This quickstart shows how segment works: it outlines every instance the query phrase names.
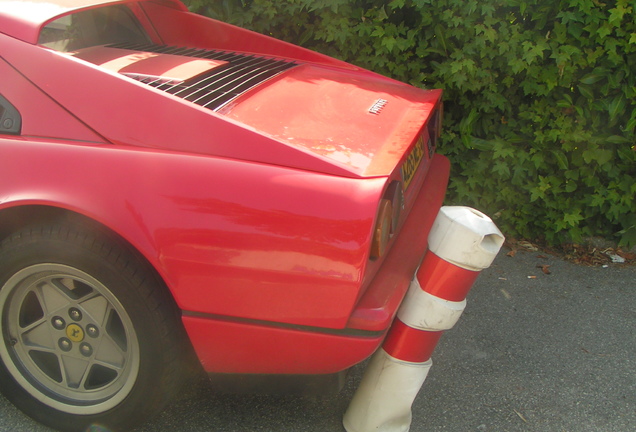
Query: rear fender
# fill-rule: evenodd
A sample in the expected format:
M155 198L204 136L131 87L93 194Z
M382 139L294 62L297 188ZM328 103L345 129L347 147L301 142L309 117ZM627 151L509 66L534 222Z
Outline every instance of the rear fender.
M0 160L0 208L24 205L45 205L62 208L84 215L109 228L134 246L156 269L171 290L180 308L192 312L320 327L343 328L359 293L368 259L372 226L385 179L350 179L244 162L131 148L11 139L0 139L0 153L10 156Z

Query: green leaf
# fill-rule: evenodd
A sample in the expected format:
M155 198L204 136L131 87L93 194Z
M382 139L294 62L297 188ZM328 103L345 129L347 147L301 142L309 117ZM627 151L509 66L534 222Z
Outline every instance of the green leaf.
M477 138L475 137L471 137L470 142L470 147L481 151L491 151L493 147L493 141L486 140Z
M601 40L606 38L612 31L612 30L609 25L605 24L597 30L597 34L598 34Z
M391 52L396 44L397 40L393 37L383 37L381 41L381 45L385 47L386 47L388 52Z
M613 135L608 137L607 137L605 141L612 144L625 144L630 142L633 141L626 137L617 135Z
M383 5L380 9L379 7L378 19L382 21L388 19L388 14L387 14L384 6Z
M618 115L623 113L625 109L626 103L626 99L623 94L621 94L615 98L610 102L608 111L609 111L610 122L614 122Z
M631 164L632 163L636 162L636 151L627 147L621 147L617 149L617 153L620 159Z
M585 111L582 106L576 105L575 104L574 108L577 113L579 117L584 118L586 117L585 112Z
M567 213L564 214L563 221L568 225L572 227L577 227L580 221L581 221L585 218L581 215L581 209L575 209L574 211Z
M583 152L583 158L588 164L594 161L600 166L604 165L610 161L613 157L613 153L611 150L599 149L591 149Z
M567 94L563 94L563 99L570 105L574 104L573 103L572 99L570 95L566 93Z
M632 225L632 226L618 232L617 235L620 236L619 246L630 248L636 245L636 225Z
M623 18L626 13L631 12L631 8L627 8L619 4L616 8L609 9L610 15L608 21L611 24L616 27L620 27L621 22Z
M449 51L448 50L445 37L445 30L443 26L439 24L438 24L434 27L434 31L437 39L438 39L441 44L444 51L445 52Z
M581 95L587 99L594 99L594 95L592 90L589 86L585 85L579 85L578 88Z
M392 9L399 9L403 8L405 4L405 0L393 0L389 3L389 7Z
M584 30L583 25L579 23L570 23L568 26L568 33L572 35L575 39L579 39L581 36Z
M596 83L600 81L606 77L606 75L602 74L590 73L582 78L580 81L582 84L591 85Z
M593 207L601 207L605 204L606 200L606 198L604 194L597 193L597 194L592 195L589 200L589 205Z
M630 119L627 123L625 127L625 131L629 132L634 130L635 128L636 130L636 109L635 107L632 111L632 113Z
M462 119L459 126L462 139L466 147L470 147L471 141L471 137L474 124L479 115L478 111L474 108L467 116Z
M510 169L509 164L502 161L497 161L494 166L493 165L492 171L497 174L504 179L506 179L510 177Z
M560 169L565 170L569 169L569 164L568 160L566 156L562 151L558 150L552 150L552 154L554 155L558 165Z
M565 192L570 193L574 192L577 189L578 185L575 181L568 180L566 183Z

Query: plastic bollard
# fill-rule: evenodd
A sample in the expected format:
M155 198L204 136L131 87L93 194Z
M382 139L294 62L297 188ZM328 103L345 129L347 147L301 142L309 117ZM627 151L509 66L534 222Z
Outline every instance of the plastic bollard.
M504 242L504 237L489 217L479 211L466 207L442 207L434 223L428 238L429 248L413 280L391 328L381 348L374 354L359 386L343 418L343 424L347 432L408 432L412 419L411 406L425 380L432 363L431 356L443 332L452 328L459 319L466 305L465 298L481 270L489 267Z

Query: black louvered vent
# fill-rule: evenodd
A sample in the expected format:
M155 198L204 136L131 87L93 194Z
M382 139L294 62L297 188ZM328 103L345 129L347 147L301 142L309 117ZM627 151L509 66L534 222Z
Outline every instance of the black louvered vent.
M185 56L206 59L225 61L229 63L188 80L176 82L165 78L142 75L135 75L127 74L127 76L194 103L216 111L245 92L284 71L298 65L296 62L280 59L232 52L149 44L137 44L124 43L111 45L107 47L147 52Z

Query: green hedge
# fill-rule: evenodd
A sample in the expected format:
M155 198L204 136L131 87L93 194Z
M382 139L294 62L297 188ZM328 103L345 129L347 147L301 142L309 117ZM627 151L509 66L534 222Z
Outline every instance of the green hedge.
M636 244L636 5L633 0L394 0L389 2L352 0L190 0L192 10L311 48L418 86L445 89L445 134L439 150L450 157L453 167L448 203L476 206L493 216L506 235L545 240L552 244L575 241L594 236L616 239L628 246Z

